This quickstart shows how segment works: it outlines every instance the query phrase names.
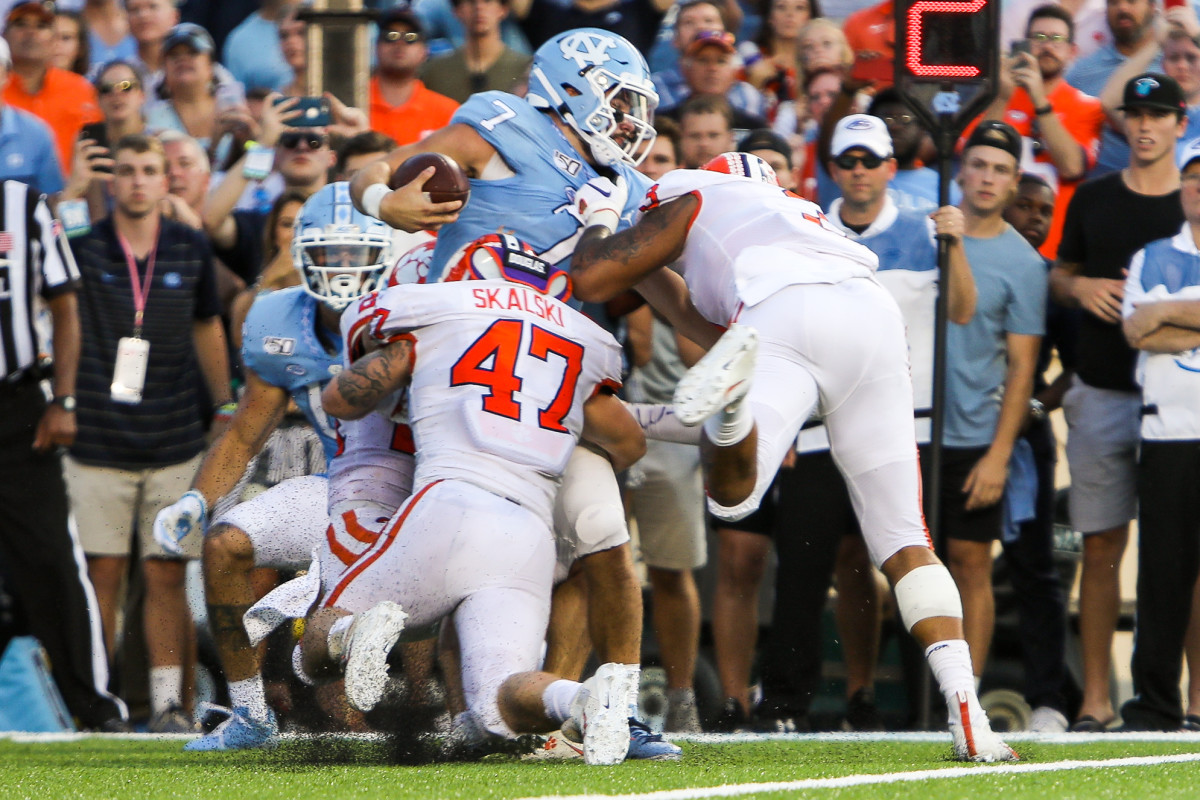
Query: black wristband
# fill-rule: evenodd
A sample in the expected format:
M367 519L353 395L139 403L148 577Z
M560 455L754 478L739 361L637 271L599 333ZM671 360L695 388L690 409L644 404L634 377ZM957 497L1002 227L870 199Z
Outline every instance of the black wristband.
M1040 107L1035 108L1034 111L1035 116L1041 116L1054 112L1051 103L1047 103Z

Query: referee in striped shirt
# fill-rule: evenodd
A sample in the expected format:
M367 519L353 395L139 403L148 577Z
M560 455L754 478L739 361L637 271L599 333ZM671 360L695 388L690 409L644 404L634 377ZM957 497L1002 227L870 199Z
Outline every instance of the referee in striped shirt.
M44 198L24 183L8 180L0 188L0 574L16 600L25 630L37 638L47 651L56 683L68 708L81 727L99 730L121 730L127 715L123 704L107 692L108 673L98 611L68 505L58 448L72 444L76 432L74 391L81 336L75 293L80 278L75 262ZM52 318L53 399L48 403L43 391L35 297L43 297Z

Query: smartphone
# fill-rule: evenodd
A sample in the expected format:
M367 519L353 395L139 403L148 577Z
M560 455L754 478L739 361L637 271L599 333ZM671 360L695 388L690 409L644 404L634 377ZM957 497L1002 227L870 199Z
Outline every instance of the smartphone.
M1025 53L1031 53L1031 42L1027 39L1019 39L1012 42L1009 54L1009 58L1014 58L1020 54Z
M326 127L333 123L329 101L324 96L304 96L299 98L293 109L301 112L299 116L291 120L287 124L294 127ZM276 101L277 105L289 98L281 98Z

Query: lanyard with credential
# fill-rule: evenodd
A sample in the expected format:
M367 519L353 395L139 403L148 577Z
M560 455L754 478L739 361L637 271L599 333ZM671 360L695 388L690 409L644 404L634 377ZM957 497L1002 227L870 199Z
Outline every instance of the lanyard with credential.
M121 233L116 234L123 251L130 277L135 311L133 338L141 339L145 309L152 282L155 265L158 241L158 230L154 238L155 243L148 255L146 273L144 283L139 279L137 261L127 240Z

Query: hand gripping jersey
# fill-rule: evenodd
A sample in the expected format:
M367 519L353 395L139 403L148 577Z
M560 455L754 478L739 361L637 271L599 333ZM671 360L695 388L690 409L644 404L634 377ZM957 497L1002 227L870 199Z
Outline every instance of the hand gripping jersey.
M419 456L414 491L442 478L463 480L521 505L549 523L558 482L583 428L583 404L602 387L620 387L620 347L608 333L569 306L528 288L503 281L470 281L395 287L380 294L370 335L383 342L409 337L414 343L409 415Z
M512 233L527 243L548 263L569 271L570 259L583 228L574 206L574 191L599 175L562 134L548 115L533 108L522 98L496 91L475 94L458 109L450 122L471 125L499 154L515 174L498 180L471 179L471 197L455 222L440 228L429 282L438 281L448 259L463 246L488 233ZM650 181L633 168L623 163L612 168L629 182L629 200L621 227L627 227Z
M708 320L723 327L733 321L741 305L754 306L784 287L797 284L836 283L855 277L871 277L878 263L869 249L848 239L826 219L818 206L775 186L752 179L701 170L678 170L668 173L648 191L640 209L643 213L661 204L691 193L700 200L679 265L696 308Z
M300 287L290 287L259 296L252 305L243 327L242 361L265 382L283 389L293 398L320 437L325 451L327 462L332 461L338 448L332 420L321 408L320 393L336 372L341 369L342 351L341 338L332 333L328 338L336 344L336 351L330 354L317 335L319 302Z

